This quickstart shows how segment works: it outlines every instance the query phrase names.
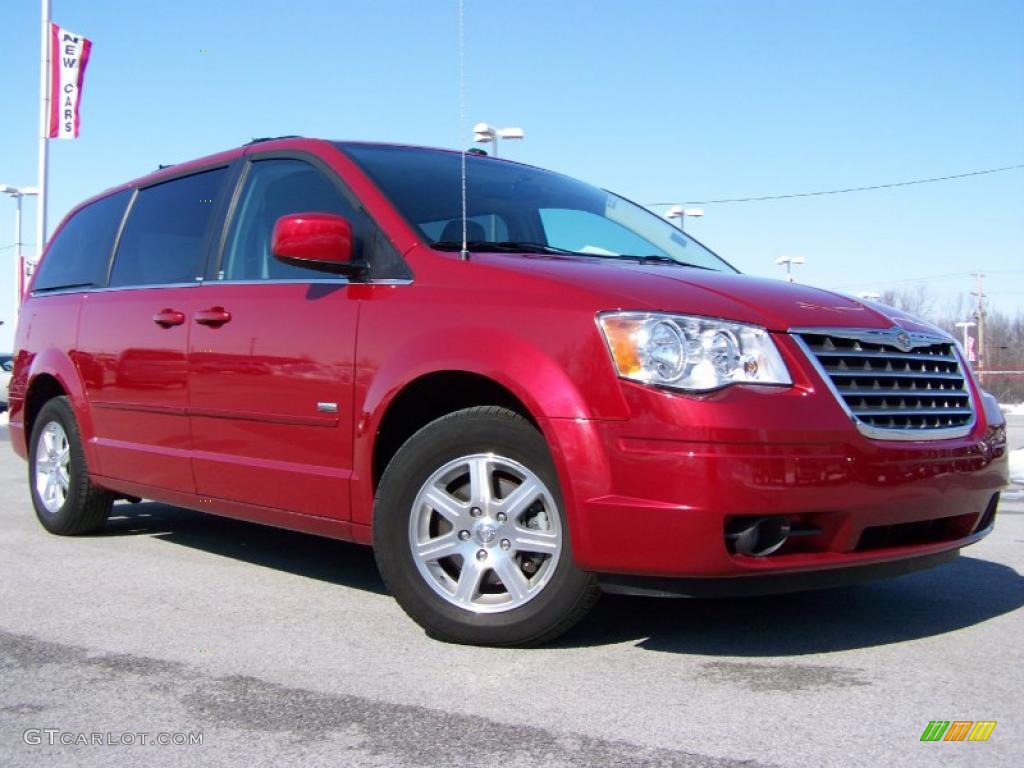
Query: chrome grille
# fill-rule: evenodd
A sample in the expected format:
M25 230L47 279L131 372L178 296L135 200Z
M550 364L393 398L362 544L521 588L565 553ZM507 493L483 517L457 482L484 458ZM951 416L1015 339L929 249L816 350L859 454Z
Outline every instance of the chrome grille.
M970 429L975 419L972 397L953 341L944 337L908 332L895 328L887 331L834 329L796 331L797 338L830 384L835 393L864 433L882 439L933 439L965 435Z

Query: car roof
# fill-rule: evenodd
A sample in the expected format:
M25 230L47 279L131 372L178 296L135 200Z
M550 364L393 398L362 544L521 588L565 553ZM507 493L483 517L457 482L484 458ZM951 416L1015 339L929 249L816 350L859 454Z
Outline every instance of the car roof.
M72 208L62 220L66 221L73 215L86 206L101 199L125 190L148 186L186 174L191 171L222 164L226 165L251 152L323 149L324 145L341 151L350 146L375 146L438 152L442 153L461 154L461 150L400 143L345 140L331 140L289 135L278 137L255 138L243 145L174 164L161 165L154 171L104 190L84 200ZM490 158L494 161L520 165L524 164L498 158Z

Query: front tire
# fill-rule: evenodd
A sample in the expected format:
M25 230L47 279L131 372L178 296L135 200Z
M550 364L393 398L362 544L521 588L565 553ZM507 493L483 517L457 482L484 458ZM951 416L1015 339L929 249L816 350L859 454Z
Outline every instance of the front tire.
M594 578L574 565L558 479L545 440L531 424L514 412L499 407L477 407L451 413L425 426L405 443L389 464L380 483L375 507L374 550L382 578L403 609L434 638L450 642L480 645L525 646L544 644L566 631L587 613L599 595Z
M57 397L46 402L35 420L29 446L29 482L33 504L38 519L45 529L57 535L77 535L93 532L103 527L109 515L113 502L113 495L93 485L90 479L79 430L69 400L65 397Z

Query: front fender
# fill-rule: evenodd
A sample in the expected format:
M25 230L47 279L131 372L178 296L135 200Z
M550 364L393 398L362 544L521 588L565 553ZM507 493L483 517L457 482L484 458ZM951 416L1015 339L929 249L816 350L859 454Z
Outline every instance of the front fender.
M535 418L593 418L594 404L588 401L578 385L567 374L563 366L544 351L505 331L470 328L453 337L450 330L413 337L394 350L376 372L365 393L362 410L367 427L375 429L391 401L407 384L428 374L443 371L463 371L483 376L505 387L524 403ZM470 355L462 350L473 350Z
M567 360L525 337L505 329L475 325L462 328L447 327L411 336L394 346L378 366L370 367L360 355L356 386L356 402L362 404L356 427L354 453L353 522L364 525L371 524L373 507L372 460L377 431L390 405L406 386L428 374L453 371L472 373L489 379L505 388L523 403L542 431L554 455L567 505L571 508L572 488L557 430L551 429L551 420L589 421L596 418L624 418L629 414L614 376L607 368L607 352L598 346L569 350L571 359ZM375 343L369 343L367 349L380 349Z

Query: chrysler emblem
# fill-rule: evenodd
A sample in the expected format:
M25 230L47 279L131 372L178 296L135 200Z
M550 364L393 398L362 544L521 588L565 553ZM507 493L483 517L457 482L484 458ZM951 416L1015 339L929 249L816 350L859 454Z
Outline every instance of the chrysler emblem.
M895 334L895 344L902 352L908 352L912 350L914 346L909 334L905 331L900 330Z
M476 532L478 540L483 544L489 544L497 537L498 531L494 524L485 523L478 525Z

